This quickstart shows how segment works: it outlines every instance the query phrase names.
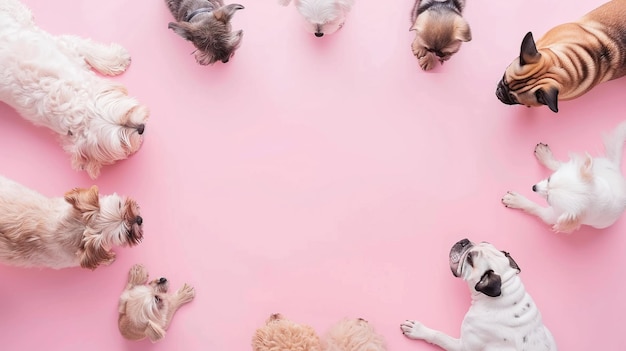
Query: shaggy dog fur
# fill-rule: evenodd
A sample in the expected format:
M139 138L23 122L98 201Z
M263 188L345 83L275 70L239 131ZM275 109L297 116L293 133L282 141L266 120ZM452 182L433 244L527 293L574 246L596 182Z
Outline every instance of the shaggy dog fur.
M186 40L191 41L196 48L194 52L197 63L205 66L219 61L227 63L241 44L243 33L242 29L233 33L230 21L237 10L244 9L244 5L236 4L224 5L223 0L165 0L166 4L177 22L169 22L168 27Z
M273 314L267 321L265 326L258 329L253 337L252 344L253 351L380 351L385 351L384 339L375 332L368 322L362 319L344 319L331 328L324 338L320 338L313 327L296 323L286 319L281 314Z
M294 0L297 10L304 18L307 24L307 30L312 33L317 37L321 37L325 34L331 34L335 32L344 25L346 15L354 4L354 0ZM291 0L279 0L279 4L283 6L288 6Z
M101 167L126 158L137 151L140 147L148 113L148 109L129 96L124 87L96 75L91 68L105 75L118 75L125 71L131 60L127 50L116 44L104 45L71 35L54 36L37 27L28 8L16 0L1 0L0 8L0 100L11 106L23 117L36 125L47 127L59 135L65 150L71 155L73 168L86 171L93 179L99 175Z
M169 283L166 278L161 278L148 282L149 276L147 271L142 265L136 264L130 269L127 284L120 297L118 310L119 314L118 325L121 334L126 338L132 340L140 340L148 337L153 343L164 338L173 316L182 305L192 301L195 295L195 290L185 283L175 294L168 294Z
M114 195L99 197L96 185L87 190L77 188L67 192L63 198L48 198L11 180L0 176L0 262L10 265L26 267L48 267L56 269L77 266L94 269L103 264L109 264L115 260L115 253L110 250L112 246L134 246L140 242L143 236L142 224L143 220L139 214L139 208L134 200Z

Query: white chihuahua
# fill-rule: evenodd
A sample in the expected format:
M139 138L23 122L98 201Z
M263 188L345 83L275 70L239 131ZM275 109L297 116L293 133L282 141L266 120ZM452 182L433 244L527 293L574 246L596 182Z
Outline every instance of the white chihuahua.
M568 162L561 162L555 159L548 145L540 143L535 148L535 155L538 161L546 167L554 172L550 177L532 186L532 190L545 198L550 207L541 207L520 194L513 192L508 192L502 199L503 204L510 208L521 209L540 218L546 223L552 225L556 232L571 232L577 229L582 225L587 225L597 228L605 228L613 224L621 215L626 207L626 181L621 173L621 162L623 145L626 138L626 122L622 122L604 141L606 156L593 158L588 153L583 156L572 155Z
M294 0L299 13L303 16L307 23L307 29L317 37L322 37L326 34L332 34L342 27L345 21L345 17L350 10L354 3L354 0ZM278 0L280 5L287 6L292 0Z

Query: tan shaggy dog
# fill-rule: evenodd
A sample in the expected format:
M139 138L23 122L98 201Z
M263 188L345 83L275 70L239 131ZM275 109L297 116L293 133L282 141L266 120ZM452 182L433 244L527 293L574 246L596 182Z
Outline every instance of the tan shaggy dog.
M253 351L380 351L386 351L383 338L377 334L368 322L360 318L356 319L344 319L331 328L324 338L320 338L312 326L299 324L286 319L280 314L272 314L264 326L258 329L253 337L252 344Z
M186 284L174 294L168 294L169 283L167 279L162 277L148 282L149 276L147 271L142 265L136 264L130 269L127 284L120 298L118 312L119 312L118 327L124 337L131 340L140 340L148 337L153 343L165 337L166 332L176 311L184 304L192 301L195 295L194 288Z
M11 180L0 176L0 262L13 266L61 268L79 266L93 270L102 264L109 264L115 260L115 253L111 251L112 246L133 246L138 244L143 237L142 218L139 214L139 207L134 200L114 194L100 197L96 186L86 189L76 188L66 193L64 197L49 198Z

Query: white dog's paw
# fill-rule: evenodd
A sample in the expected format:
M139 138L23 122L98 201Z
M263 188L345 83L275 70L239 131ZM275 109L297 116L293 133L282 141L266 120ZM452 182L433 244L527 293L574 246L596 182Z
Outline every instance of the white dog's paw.
M405 336L411 339L424 339L427 333L426 329L423 324L417 321L410 320L406 320L400 327L402 331Z
M139 264L134 264L131 268L129 272L129 282L135 284L144 284L148 281L149 277L148 273L144 266L143 266Z
M544 163L547 161L553 160L554 158L553 154L550 148L547 144L539 143L538 143L535 148L534 153L536 158L539 160Z
M109 46L112 54L107 63L106 60L101 67L101 73L106 74L112 76L118 75L126 71L131 63L131 57L129 52L125 48L120 45L114 43Z
M510 208L517 209L524 208L524 203L528 200L522 195L512 191L508 191L501 200L505 207Z
M180 303L182 304L187 303L193 300L195 296L195 289L189 285L185 283L184 286L179 289L177 293L178 298Z

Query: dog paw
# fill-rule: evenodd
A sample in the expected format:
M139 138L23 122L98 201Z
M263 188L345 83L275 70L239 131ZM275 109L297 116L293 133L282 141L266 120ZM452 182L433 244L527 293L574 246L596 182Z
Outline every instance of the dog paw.
M178 290L177 294L180 304L187 303L193 300L195 296L195 289L189 285L185 283L183 287L182 287Z
M501 201L505 207L517 209L522 207L522 203L525 199L523 196L517 193L512 191L508 191L501 200Z
M550 148L547 144L539 143L538 143L535 148L534 153L535 157L540 160L546 160L551 159L554 157Z
M433 57L433 55L429 53L427 55L420 57L418 57L418 62L421 68L425 71L427 71L433 69L435 65L436 61Z
M426 330L423 324L417 321L410 320L406 320L406 321L402 323L400 327L403 333L407 338L414 339L424 339L426 335Z
M129 272L129 282L136 284L145 284L148 280L149 276L147 271L144 266L143 266L139 264L134 264L131 268Z

